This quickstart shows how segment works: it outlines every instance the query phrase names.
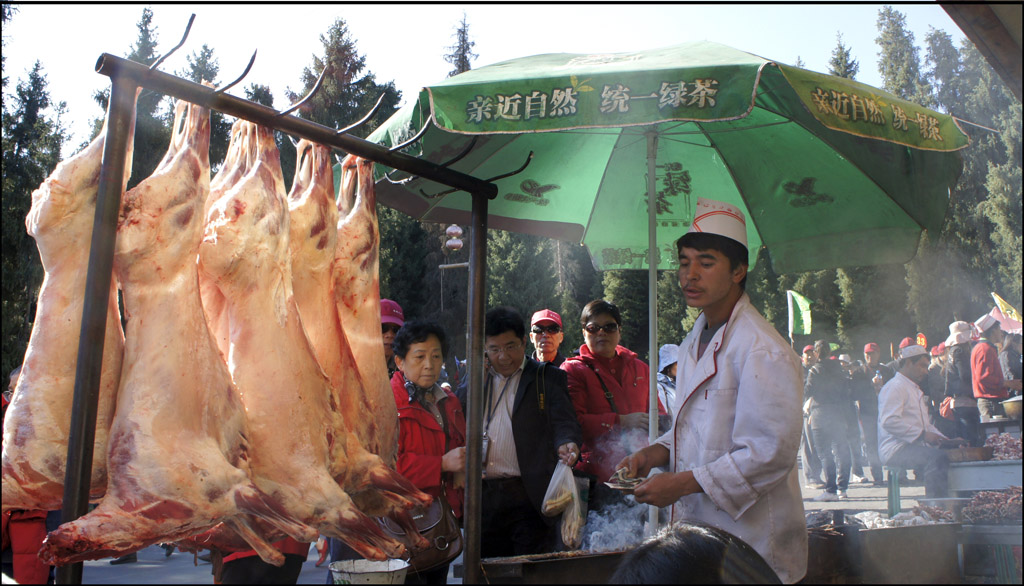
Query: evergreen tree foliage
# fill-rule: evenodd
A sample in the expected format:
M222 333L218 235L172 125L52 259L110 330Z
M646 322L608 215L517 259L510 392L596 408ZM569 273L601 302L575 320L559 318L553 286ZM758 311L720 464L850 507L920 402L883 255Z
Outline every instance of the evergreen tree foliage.
M630 270L609 270L603 272L604 299L618 305L622 318L622 324L620 344L638 354L641 359L647 362L649 355L648 324L649 320L648 301L648 271Z
M487 286L485 307L489 308L504 305L516 308L527 321L536 309L556 307L558 297L556 292L557 278L554 270L550 241L536 236L497 230L489 230L487 248Z
M3 152L2 169L2 250L2 297L2 372L6 374L21 364L34 319L35 303L42 280L43 272L34 240L26 232L25 219L31 207L31 195L52 171L61 159L61 149L68 136L64 121L67 112L65 102L54 103L51 99L42 65L37 61L25 80L18 81L13 96L6 96L3 102L2 135ZM13 12L4 4L4 22L9 21Z
M837 46L833 49L831 58L829 62L829 74L850 79L855 79L859 69L859 63L852 56L851 50L842 43L842 33L837 33Z
M465 12L463 12L462 18L457 27L455 34L455 43L447 48L450 53L444 55L445 61L453 65L453 69L448 75L449 77L471 70L471 60L477 59L478 55L472 52L475 42L471 41L469 37L469 28Z
M931 106L930 91L920 72L920 65L918 49L914 44L914 35L906 26L906 16L889 6L884 6L879 12L877 23L879 34L876 41L879 46L879 68L883 81L883 89L900 97L925 106Z
M166 152L170 142L172 113L170 113L170 100L163 95L150 90L144 90L140 93L136 106L136 120L132 169L132 174L128 183L128 189L132 188L145 178L151 175ZM153 11L146 6L137 24L138 36L130 51L126 55L127 59L146 65L154 63L160 56L157 50L157 30L153 22ZM99 133L104 121L109 100L110 89L108 87L94 93L93 97L103 112L99 117L93 120L93 131L89 141L82 142L83 147Z
M365 58L357 52L356 41L352 36L344 19L338 18L320 38L324 51L322 55L314 55L312 64L304 69L301 78L301 88L299 92L286 91L288 99L293 104L309 94L324 67L331 68L319 91L299 109L298 115L328 127L343 128L357 121L370 111L381 95L385 96L382 105L371 120L350 132L354 136L365 137L393 114L397 108L401 95L392 82L378 84L373 73L365 70Z

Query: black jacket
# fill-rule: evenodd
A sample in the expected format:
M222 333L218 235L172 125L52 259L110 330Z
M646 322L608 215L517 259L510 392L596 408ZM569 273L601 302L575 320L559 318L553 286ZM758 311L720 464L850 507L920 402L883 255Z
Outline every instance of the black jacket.
M582 446L582 433L567 390L567 380L565 372L549 364L541 370L541 363L527 357L513 403L512 420L513 434L522 481L532 504L540 515L544 495L558 460L557 448L570 441ZM491 385L491 376L488 372L484 389ZM557 521L559 517L543 517L547 520Z

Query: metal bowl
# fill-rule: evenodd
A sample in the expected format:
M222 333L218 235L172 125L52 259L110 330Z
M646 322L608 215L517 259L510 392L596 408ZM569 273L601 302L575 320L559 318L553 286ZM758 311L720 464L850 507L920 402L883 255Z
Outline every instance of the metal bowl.
M1019 420L1021 419L1021 413L1022 401L1020 396L1007 400L1001 402L1008 418Z

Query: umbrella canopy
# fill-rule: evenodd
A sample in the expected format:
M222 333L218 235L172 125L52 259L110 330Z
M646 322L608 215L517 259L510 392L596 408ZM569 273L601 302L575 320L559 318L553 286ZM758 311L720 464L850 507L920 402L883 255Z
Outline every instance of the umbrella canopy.
M677 262L673 242L689 228L697 195L732 203L746 213L751 262L762 244L767 246L774 269L781 272L907 261L914 255L922 229L939 229L948 204L948 193L962 172L957 151L969 143L954 119L857 82L787 66L715 43L697 42L649 51L602 55L549 54L511 60L461 74L427 88L368 138L392 146L411 138L428 121L427 132L406 151L438 163L450 160L476 139L469 153L450 166L483 179L517 169L532 151L535 157L523 173L497 181L499 196L489 204L489 227L585 243L599 269L644 268L648 267L648 134L657 136L655 190L658 268L669 268ZM468 223L472 197L462 191L434 198L446 188L421 178L395 184L406 176L382 177L387 169L378 165L378 197L380 202L427 221Z

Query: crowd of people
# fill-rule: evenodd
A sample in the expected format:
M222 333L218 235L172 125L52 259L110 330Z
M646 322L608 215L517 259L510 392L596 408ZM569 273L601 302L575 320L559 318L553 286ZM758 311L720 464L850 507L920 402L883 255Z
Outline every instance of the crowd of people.
M928 350L911 337L903 338L891 362L882 364L879 344L872 342L863 347L863 360L853 360L849 354L833 352L834 345L823 339L803 348L802 361L805 373L805 394L802 454L807 487L824 489L814 500L833 501L845 499L850 482L884 486L882 465L896 469L907 480L906 470L915 470L915 481L922 480L928 497L946 497L947 458L943 449L964 446L978 447L985 444L980 422L1005 415L1001 401L1021 393L1021 334L1006 334L992 315L985 315L976 322L955 321L949 325L949 338ZM870 468L870 480L863 468Z
M577 349L561 349L566 322L551 308L538 308L528 321L513 307L493 307L485 315L480 555L486 558L565 550L557 518L542 514L544 493L559 461L588 486L589 510L599 511L625 501L624 493L604 485L614 474L642 480L631 489L637 503L669 508L672 525L631 553L633 563L612 578L622 584L661 581L686 567L711 581L797 582L806 574L807 536L797 460L801 450L807 485L823 488L818 501L845 499L850 482L883 482L882 465L912 470L923 478L928 496L944 496L946 459L942 447L980 444L979 421L1002 411L1000 400L1021 390L1021 336L1004 337L997 324L979 320L975 337L968 322L951 323L949 339L929 351L907 337L891 363L882 364L879 344L867 343L859 361L822 339L803 349L802 359L751 303L744 289L749 256L745 217L735 206L699 197L691 229L677 241L680 291L688 305L702 310L684 341L659 347L657 373L621 342L624 325L619 307L601 298L585 305L577 323L585 342ZM461 519L465 486L468 389L465 362L446 373L449 338L442 324L422 319L407 320L400 304L384 298L381 304L381 332L399 426L397 471ZM221 583L295 582L309 545L278 543L285 548L287 566L274 570L249 551L217 559ZM445 583L451 560L408 573L407 583ZM359 558L345 543L331 539L317 563ZM648 382L656 375L659 439L648 444L651 408Z

